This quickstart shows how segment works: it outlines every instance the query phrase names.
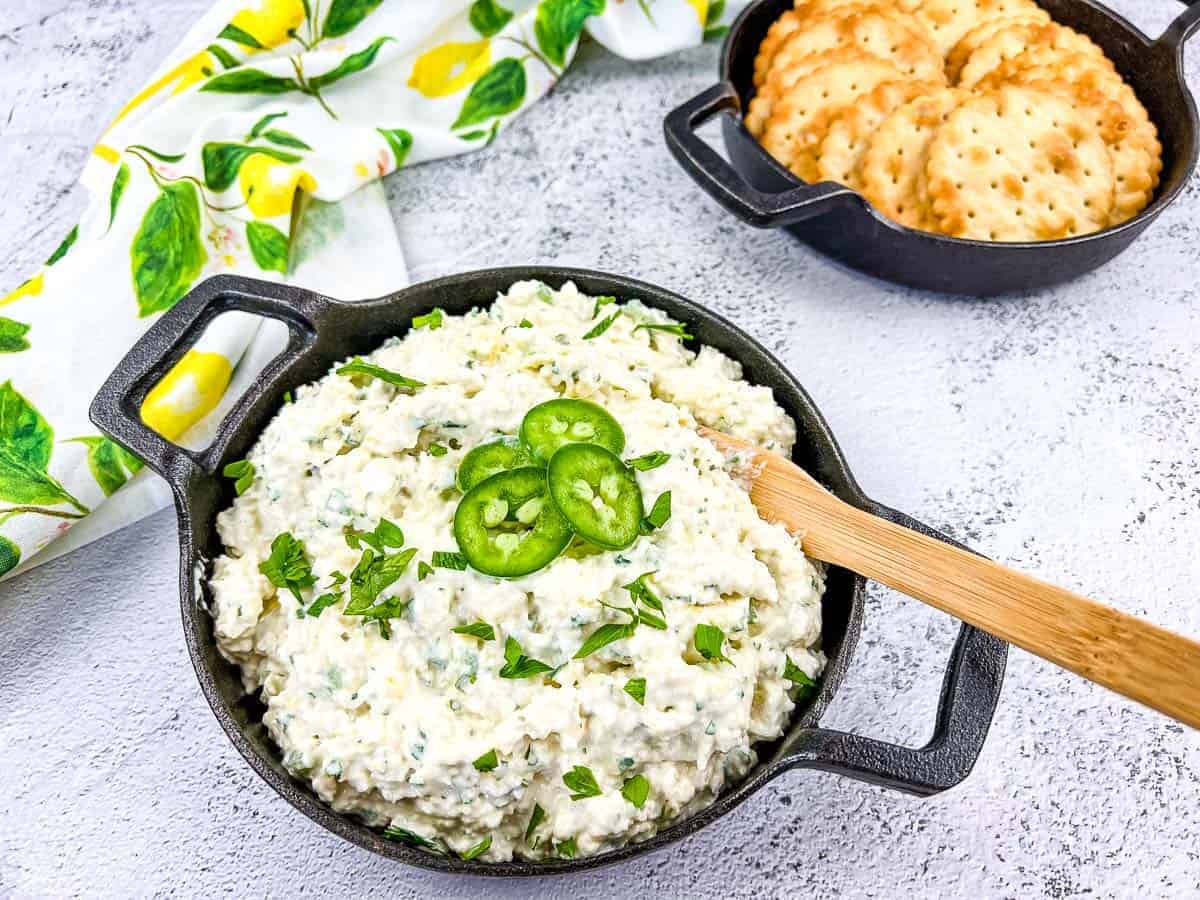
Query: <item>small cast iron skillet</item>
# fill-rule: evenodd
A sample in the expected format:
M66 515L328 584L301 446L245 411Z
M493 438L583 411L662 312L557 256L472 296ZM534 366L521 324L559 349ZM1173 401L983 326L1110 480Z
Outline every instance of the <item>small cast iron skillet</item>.
M372 301L349 304L291 287L231 277L214 278L197 287L149 329L108 379L90 408L91 418L102 431L147 462L173 487L180 537L180 588L185 639L203 692L232 742L255 770L287 801L330 831L376 853L411 864L442 871L496 875L538 875L579 871L643 854L673 842L724 815L773 778L795 768L820 769L920 795L934 794L958 783L968 774L982 747L1001 688L1008 647L1001 641L964 624L947 665L932 739L915 750L818 726L849 664L859 634L863 608L864 579L832 568L823 602L823 648L829 661L816 698L796 712L784 737L759 748L760 764L707 809L660 832L648 841L584 859L490 864L439 856L390 842L351 816L335 813L282 767L277 750L262 723L263 705L244 695L238 671L217 653L206 587L210 560L224 551L215 526L216 515L234 500L229 481L218 474L225 463L244 457L281 406L285 392L325 376L336 361L375 350L385 338L407 332L412 318L439 306L452 315L488 305L515 281L537 279L557 287L570 279L586 294L639 298L687 324L699 344L710 344L742 363L748 381L773 388L775 398L797 423L799 434L793 458L849 503L945 540L949 539L867 498L859 488L823 418L795 378L758 343L724 319L675 294L635 280L585 270L538 267L485 270L427 282ZM289 327L289 346L267 368L221 424L214 442L204 452L191 452L171 444L142 423L138 412L146 394L179 360L213 318L236 309L281 320Z
M753 63L761 41L772 22L793 5L792 0L758 0L741 13L725 39L720 66L720 82L672 111L663 123L668 147L690 176L727 210L754 227L783 227L815 249L855 269L888 280L935 291L985 296L1037 289L1074 278L1107 262L1127 247L1181 191L1197 162L1197 110L1183 77L1183 46L1200 22L1200 0L1181 14L1157 40L1151 40L1121 16L1090 0L1037 0L1056 21L1086 34L1102 48L1140 98L1158 128L1163 151L1161 183L1151 204L1132 220L1099 232L1062 240L1020 243L999 243L951 238L900 226L880 214L855 190L829 181L810 185L796 178L767 153L743 126L742 112L753 95ZM695 133L698 127L721 112L728 163Z

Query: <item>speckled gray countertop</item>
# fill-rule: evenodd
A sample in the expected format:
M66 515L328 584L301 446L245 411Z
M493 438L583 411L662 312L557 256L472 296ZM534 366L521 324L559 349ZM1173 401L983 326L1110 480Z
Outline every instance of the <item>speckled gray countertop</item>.
M1196 181L1132 250L1099 272L1055 291L993 302L941 298L877 283L835 268L782 234L743 228L699 193L669 158L659 134L663 113L715 79L713 47L647 64L626 63L588 46L561 86L486 151L400 173L387 185L414 280L495 264L558 262L626 272L677 290L730 316L780 355L821 405L867 491L996 557L1186 633L1200 636L1200 258ZM278 799L234 753L198 691L179 632L173 514L165 512L0 587L0 896L285 896L592 897L1196 896L1200 877L1200 739L1193 733L1018 651L1012 654L1006 688L986 749L970 780L926 802L815 772L784 776L706 832L656 855L583 877L510 884L439 876L385 862L330 836ZM74 180L99 129L179 37L206 0L7 0L0 15L0 287L13 285L47 254L81 208ZM836 727L915 744L928 737L953 621L886 591L872 590L860 652L828 721ZM1151 34L1162 30L1178 3L1116 3Z

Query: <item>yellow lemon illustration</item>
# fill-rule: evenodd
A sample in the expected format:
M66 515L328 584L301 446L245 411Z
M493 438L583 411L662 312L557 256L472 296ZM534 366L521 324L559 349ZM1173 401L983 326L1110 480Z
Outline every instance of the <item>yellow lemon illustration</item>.
M247 158L240 168L239 179L241 191L252 213L259 218L270 218L287 214L292 210L294 195L298 188L310 194L318 188L315 179L307 172L297 166L282 162L266 154L256 153Z
M450 42L442 44L424 53L416 61L407 84L427 97L441 97L450 95L462 90L477 80L490 65L490 42L486 40L475 42Z
M141 418L149 427L170 440L175 440L216 406L229 384L233 367L223 355L193 350L188 352L163 380L150 391L141 408Z
M36 296L41 294L44 284L44 272L39 274L27 280L10 293L0 299L0 307L27 296Z
M238 12L231 20L232 25L250 35L265 48L275 48L289 39L289 32L299 27L306 19L302 0L261 0L257 9L246 8Z
M694 11L702 27L706 24L709 4L708 0L685 0Z

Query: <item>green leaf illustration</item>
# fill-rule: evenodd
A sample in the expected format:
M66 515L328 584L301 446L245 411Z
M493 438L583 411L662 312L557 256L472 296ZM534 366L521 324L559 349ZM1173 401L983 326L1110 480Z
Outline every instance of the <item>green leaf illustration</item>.
M208 80L200 89L207 92L277 94L300 90L300 86L294 79L271 75L253 68L238 68Z
M204 171L204 180L207 187L214 191L224 191L232 185L242 165L249 156L258 153L265 154L285 163L294 163L300 160L299 156L269 147L255 146L243 144L209 142L202 147L202 160Z
M500 31L513 17L513 12L501 6L494 0L475 0L470 9L469 16L470 24L483 36L490 37Z
M30 344L25 335L29 332L31 325L0 316L0 353L15 353L29 349Z
M410 132L404 129L385 129L381 128L377 131L386 139L395 159L395 168L399 169L403 164L413 144L413 138Z
M265 222L251 221L246 226L247 241L255 261L262 270L275 271L286 274L288 269L289 253L288 237L277 228Z
M182 153L176 154L171 154L160 152L144 145L130 145L126 150L138 150L148 154L164 162L171 163L176 163L182 161L186 154Z
M68 252L77 240L78 234L78 225L75 225L56 249L46 261L45 266L52 266L62 259Z
M492 65L473 85L464 103L458 118L451 127L455 129L471 126L508 113L520 107L526 93L526 76L522 62L514 58L505 58Z
M122 197L130 179L130 170L127 164L122 162L115 175L110 194L110 215L109 228L111 229Z
M219 38L225 39L255 49L264 49L263 45L255 38L244 30L229 22L218 35Z
M248 134L246 140L252 140L258 137L275 121L285 117L289 114L286 112L278 112L276 113L269 113L263 116L257 121Z
M83 444L87 447L87 459L89 468L94 478L106 496L110 496L126 483L128 479L143 467L141 461L107 438L99 436L74 438L71 442Z
M326 17L323 32L324 37L340 37L351 31L382 3L382 0L334 0Z
M376 39L366 48L345 58L340 64L328 72L308 79L308 84L311 90L319 91L339 81L348 76L359 72L369 67L374 61L383 44L395 40L385 36Z
M21 556L20 549L16 544L4 537L0 537L0 575L4 575L13 569L19 564Z
M6 381L0 388L0 498L13 503L53 505L68 502L80 509L86 510L47 472L53 446L53 429L37 410L12 386L11 381Z
M216 58L227 69L235 68L239 66L240 62L224 48L216 44L212 44L205 49Z
M163 185L159 196L146 212L131 248L131 270L140 316L144 317L171 308L185 293L199 275L208 258L200 233L201 225L199 202L195 186L189 180Z
M276 129L269 129L262 134L263 138L281 146L285 146L303 150L312 150L312 147L296 136L288 132Z
M546 57L559 66L564 66L567 51L578 38L588 17L604 13L605 0L543 0L537 11L534 28L538 44Z

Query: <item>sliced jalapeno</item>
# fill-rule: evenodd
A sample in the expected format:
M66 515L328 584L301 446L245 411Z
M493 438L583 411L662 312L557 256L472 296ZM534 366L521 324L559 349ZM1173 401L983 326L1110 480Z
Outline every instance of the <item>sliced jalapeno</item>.
M516 577L532 573L546 566L563 551L572 538L572 529L549 497L545 470L535 467L524 467L498 473L477 484L462 498L455 512L453 530L460 549L471 566L482 573L499 577Z
M572 399L555 399L538 405L527 412L521 424L520 435L522 441L536 457L544 461L549 460L560 447L573 443L596 444L619 455L625 444L625 435L619 423L603 408L587 401Z
M581 537L603 548L615 550L627 547L637 539L643 514L643 502L640 488L632 471L612 452L597 445L580 443L563 446L552 456L547 471L547 480L551 497L561 513Z
M483 481L500 472L535 465L536 461L525 447L514 439L503 439L478 446L466 454L459 466L456 477L457 486L465 493Z

